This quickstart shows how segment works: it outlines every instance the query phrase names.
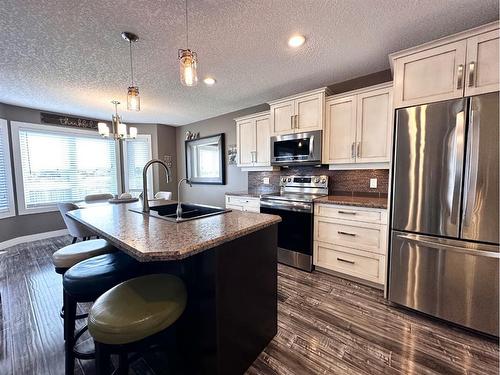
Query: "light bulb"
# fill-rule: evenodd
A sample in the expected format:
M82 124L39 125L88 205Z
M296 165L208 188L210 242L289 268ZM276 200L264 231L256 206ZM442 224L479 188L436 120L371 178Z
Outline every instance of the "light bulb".
M290 37L288 41L288 45L293 48L295 48L299 47L303 45L305 41L305 37L302 35L295 35L291 37Z
M138 86L130 86L129 88L128 86L127 99L127 109L131 111L140 111L140 101L139 90Z
M134 139L137 138L137 134L138 132L136 127L131 127L130 126L129 131L130 138Z
M192 52L188 49L184 50L179 50L179 57L180 77L181 83L186 86L196 86L198 81L197 72L197 57L196 53Z

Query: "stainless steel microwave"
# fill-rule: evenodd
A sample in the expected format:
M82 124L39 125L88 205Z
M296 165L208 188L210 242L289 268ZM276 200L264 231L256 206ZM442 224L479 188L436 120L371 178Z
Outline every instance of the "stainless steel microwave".
M322 131L314 131L308 132L291 134L275 136L271 137L271 165L281 166L296 165L321 164L321 151L322 143L321 136Z

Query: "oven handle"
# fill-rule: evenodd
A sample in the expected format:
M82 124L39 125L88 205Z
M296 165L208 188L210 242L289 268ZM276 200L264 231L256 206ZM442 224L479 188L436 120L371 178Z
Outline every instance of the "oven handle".
M298 212L313 213L313 208L312 204L308 203L298 202L289 202L285 203L274 200L263 200L261 199L260 203L261 207L274 209L279 210Z

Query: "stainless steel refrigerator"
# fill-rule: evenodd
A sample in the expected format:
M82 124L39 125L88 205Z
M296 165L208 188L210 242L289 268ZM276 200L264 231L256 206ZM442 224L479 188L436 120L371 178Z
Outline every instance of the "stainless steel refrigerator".
M497 92L473 97L435 103L397 110L396 124L392 197L391 238L388 294L389 301L495 336L499 334L499 109L499 96Z

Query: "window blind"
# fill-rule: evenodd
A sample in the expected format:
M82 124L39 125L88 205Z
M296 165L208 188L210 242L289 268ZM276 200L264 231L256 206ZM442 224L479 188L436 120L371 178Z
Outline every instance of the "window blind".
M25 209L51 206L58 202L82 200L87 194L104 193L116 194L118 190L118 182L116 152L116 146L114 141L93 136L79 135L67 133L28 129L19 129L19 142L25 205Z
M12 203L11 201L11 189L12 187L10 181L11 176L7 174L11 171L7 164L10 163L8 141L6 124L0 122L0 214L10 213Z
M139 135L136 139L126 141L126 171L127 175L126 177L127 185L125 191L132 193L139 193L133 195L137 195L142 191L143 185L142 187L143 180L142 175L144 166L151 158L151 149L150 138L147 136L143 136ZM153 188L152 183L152 168L148 172L148 186L149 194L151 194Z

